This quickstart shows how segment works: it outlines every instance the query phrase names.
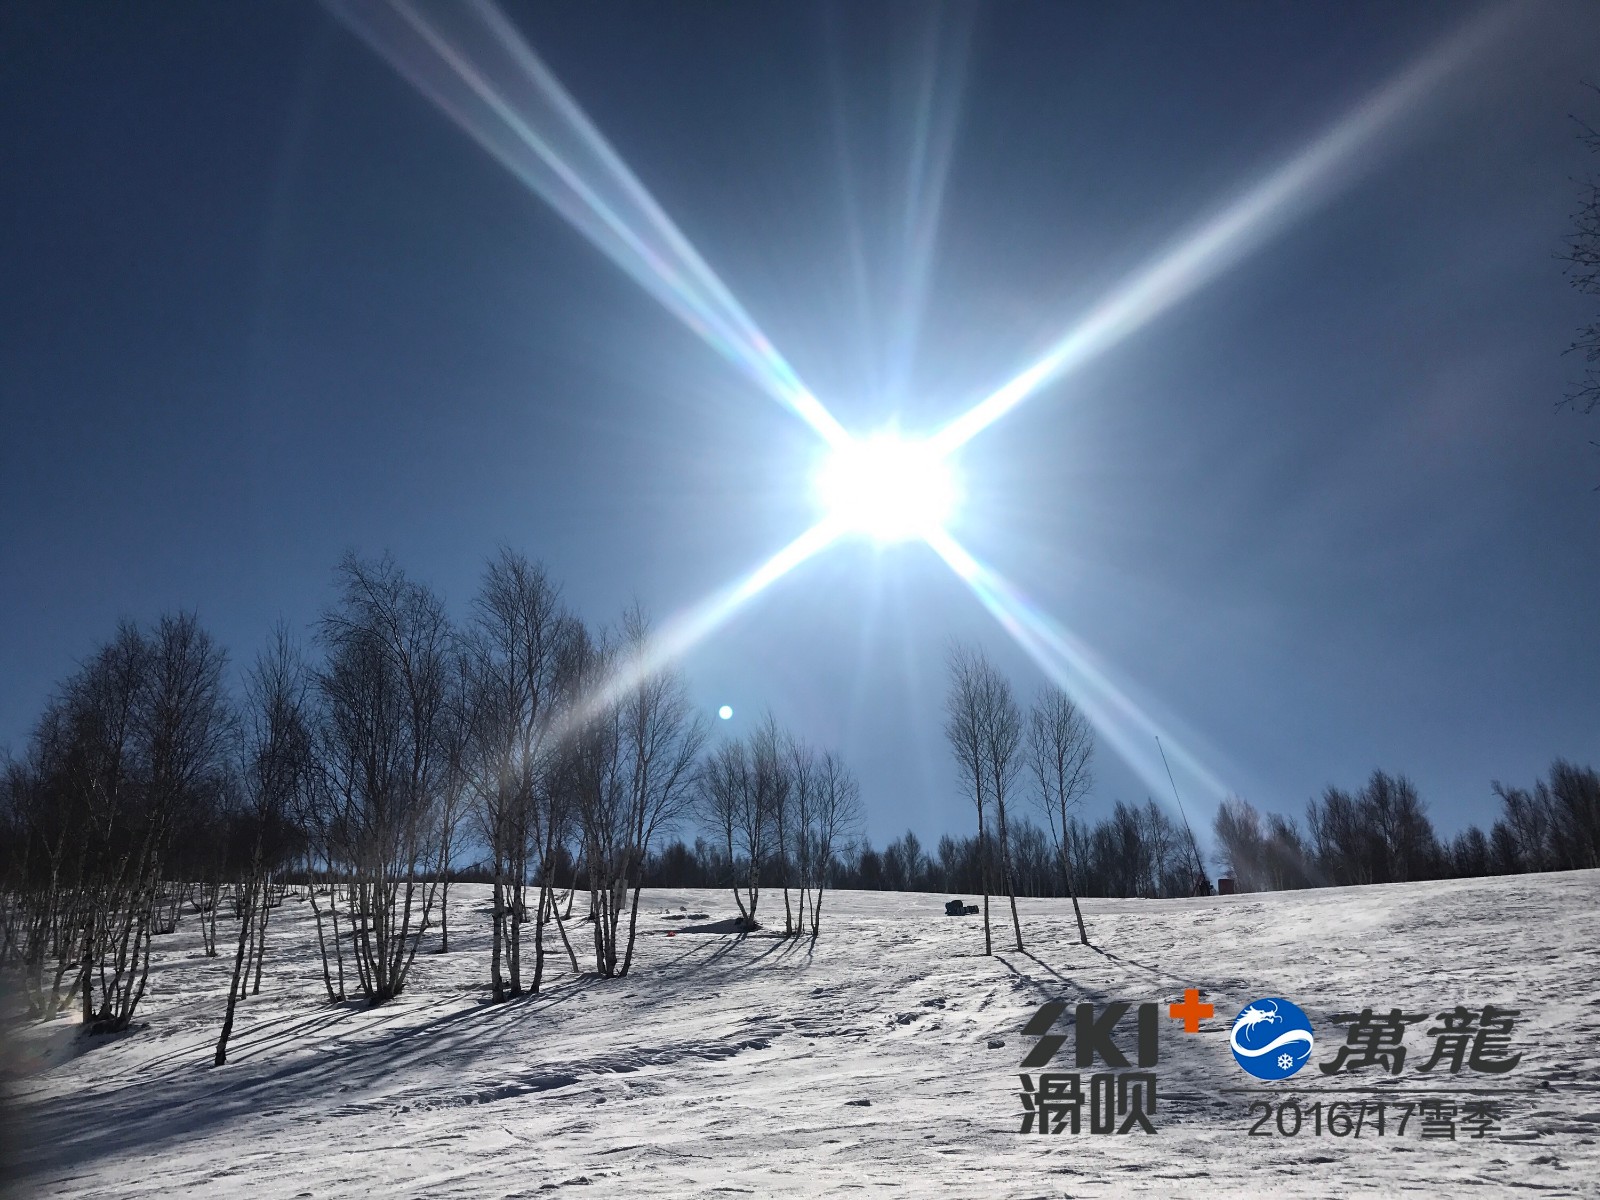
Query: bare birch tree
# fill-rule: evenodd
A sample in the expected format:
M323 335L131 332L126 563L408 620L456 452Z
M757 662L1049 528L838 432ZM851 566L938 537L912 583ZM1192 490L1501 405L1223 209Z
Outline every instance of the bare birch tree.
M604 976L625 975L631 966L645 859L659 834L682 817L693 797L694 765L706 737L706 727L694 715L680 674L673 667L654 664L648 622L636 606L624 615L619 635L593 650L577 703L587 713L598 688L617 697L585 719L578 735L577 810L589 880L597 972ZM625 944L618 933L625 907L629 912Z
M806 837L811 847L807 860L811 865L810 887L812 900L810 920L812 938L819 935L824 893L836 850L859 831L863 817L859 784L839 757L831 751L823 754L816 762Z
M785 907L785 935L793 934L795 925L789 894L790 846L794 762L786 735L780 729L773 715L769 711L750 738L751 775L754 786L750 816L766 831L751 842L765 842L766 852L757 869L768 868L776 878L772 881L782 887Z
M698 776L698 799L701 820L721 842L726 862L735 874L728 881L740 913L740 921L753 928L759 895L759 871L747 871L741 878L738 866L740 852L755 844L759 855L764 828L754 802L756 792L748 750L742 739L735 739L721 745L709 755Z
M796 931L803 932L811 924L811 892L818 884L818 763L816 753L807 745L791 737L786 748L791 786L786 852L798 889L799 920Z
M980 659L980 726L991 797L995 807L1001 881L1009 900L1017 951L1024 949L1014 883L1007 806L1013 795L1022 764L1023 720L1009 681L987 659Z
M86 741L78 779L85 792L90 840L85 848L95 865L85 926L80 987L85 1023L98 1032L126 1029L147 985L155 911L172 836L180 821L222 786L231 717L221 678L227 657L191 614L162 617L148 638L127 625L95 661L76 696Z
M264 955L266 923L270 914L273 871L280 866L286 844L285 834L309 773L311 738L308 720L308 675L286 631L280 626L270 648L259 657L246 682L245 715L238 768L242 822L250 844L250 856L240 884L243 895L241 919L224 1019L214 1057L214 1066L224 1065L238 1001L244 996L252 945L256 964L256 988L259 992L260 968Z
M464 761L478 834L489 851L494 880L490 985L496 1002L522 994L520 931L528 913L525 892L530 873L530 856L538 852L540 885L535 946L535 991L542 972L542 930L551 878L547 865L556 825L548 809L556 790L548 786L553 738L563 702L560 678L573 625L561 606L558 590L540 566L504 549L486 571L465 639L469 695L467 752Z
M439 599L426 588L407 579L390 558L368 563L349 555L340 566L341 600L324 614L320 632L329 654L315 681L321 699L320 760L328 783L322 793L331 808L323 822L335 862L349 874L353 955L363 994L370 1005L380 1004L401 993L438 893L436 876L440 805L450 766L446 726L450 703L452 631Z
M1082 945L1089 944L1072 863L1072 825L1069 817L1092 786L1093 731L1086 717L1064 690L1051 685L1039 693L1029 717L1027 753L1035 784L1035 799L1047 817L1050 832L1054 842L1064 885L1071 896Z
M952 646L947 653L948 690L945 702L945 735L958 766L958 779L962 790L975 805L978 823L979 870L983 892L983 912L985 955L992 954L992 938L990 918L991 862L986 817L989 782L986 754L983 675L986 662L976 651L958 644Z
M625 615L623 627L624 653L639 681L626 693L618 712L622 728L621 747L626 763L628 817L625 883L631 880L633 887L627 941L619 974L627 975L632 960L645 861L661 835L675 827L692 807L695 765L709 734L705 722L694 713L681 672L671 666L645 672L641 664L652 651L649 623L636 606Z

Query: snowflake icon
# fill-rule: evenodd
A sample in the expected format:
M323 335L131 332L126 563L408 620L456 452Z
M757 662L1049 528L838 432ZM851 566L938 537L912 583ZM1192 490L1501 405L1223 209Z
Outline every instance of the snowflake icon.
M1288 1070L1293 1064L1293 1058L1287 1052L1280 1055L1277 1061L1279 1067L1284 1070Z

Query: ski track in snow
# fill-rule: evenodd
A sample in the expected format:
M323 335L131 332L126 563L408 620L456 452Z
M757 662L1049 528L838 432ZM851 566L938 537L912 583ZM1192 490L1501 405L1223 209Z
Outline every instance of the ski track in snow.
M1247 1195L1600 1196L1600 872L1167 901L1086 900L1093 949L1078 945L1069 901L1020 901L1027 952L1013 952L1008 911L995 906L995 956L983 957L981 918L945 918L942 895L846 892L828 895L821 940L698 932L684 915L733 916L727 892L646 892L633 974L613 981L573 973L557 940L542 995L487 1004L488 932L483 888L451 889L451 954L420 953L405 996L376 1009L324 1003L309 906L290 900L273 912L262 994L242 1003L227 1067L210 1067L232 957L203 958L194 916L158 942L138 1029L83 1045L66 1019L31 1029L21 1042L24 1167L29 1188L47 1196L454 1197L613 1194L625 1197ZM1228 1023L1247 1002L1280 995L1305 1007L1317 1030L1319 1063L1344 1040L1331 1015L1368 1006L1434 1013L1459 1003L1520 1008L1513 1046L1524 1051L1501 1134L1480 1140L1247 1136L1249 1096L1219 1090L1252 1084L1228 1054ZM1156 1136L1019 1135L1018 1064L1033 1042L1019 1030L1044 1000L1173 1002L1195 986L1218 1014L1191 1037L1162 1013ZM1412 1030L1403 1087L1435 1082L1415 1072L1433 1042ZM1278 1089L1325 1083L1311 1064ZM782 919L781 893L762 895L765 920ZM1055 1069L1072 1070L1070 1040ZM1500 1082L1463 1074L1457 1086Z

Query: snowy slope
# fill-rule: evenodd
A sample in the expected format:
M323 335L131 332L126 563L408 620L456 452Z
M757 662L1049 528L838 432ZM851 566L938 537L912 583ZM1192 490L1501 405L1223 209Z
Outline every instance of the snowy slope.
M1016 954L997 918L995 957L983 958L979 920L944 917L941 896L846 892L830 896L821 941L691 932L683 914L732 915L726 893L647 893L635 974L620 981L573 975L563 955L545 994L500 1006L487 1005L486 892L462 887L452 894L453 953L421 956L406 996L377 1010L323 1005L307 905L289 902L274 913L263 994L244 1003L228 1067L210 1067L230 961L201 958L193 919L159 943L141 1028L77 1054L65 1021L24 1045L25 1164L31 1188L50 1196L248 1195L257 1198L347 1196L774 1196L1391 1195L1600 1194L1600 872L1174 901L1086 901L1094 950L1078 946L1067 901L1022 902L1029 953ZM1249 1096L1222 1090L1251 1084L1227 1050L1228 1025L1242 1006L1262 996L1286 996L1306 1009L1317 1029L1321 1062L1344 1037L1328 1018L1363 1006L1437 1012L1458 1003L1519 1007L1519 1068L1495 1083L1512 1090L1502 1133L1480 1140L1247 1136ZM1020 1135L1018 1065L1033 1042L1019 1031L1042 1001L1161 1001L1158 1132L1118 1137ZM1193 986L1217 1011L1187 1036L1165 1010ZM1329 1086L1313 1068L1276 1089ZM1416 1062L1432 1043L1408 1036Z

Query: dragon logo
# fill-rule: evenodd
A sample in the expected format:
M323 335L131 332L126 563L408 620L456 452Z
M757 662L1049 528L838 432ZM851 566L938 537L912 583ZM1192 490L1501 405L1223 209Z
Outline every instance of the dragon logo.
M1311 1024L1305 1013L1293 1003L1280 998L1264 998L1247 1005L1237 1016L1230 1032L1230 1046L1236 1060L1243 1069L1256 1078L1272 1081L1286 1079L1300 1070L1309 1059L1314 1046L1314 1037Z

